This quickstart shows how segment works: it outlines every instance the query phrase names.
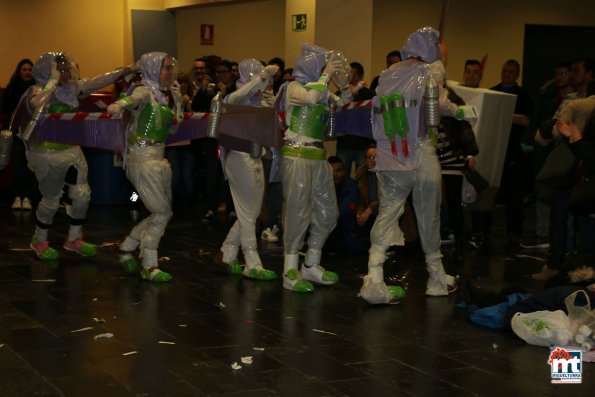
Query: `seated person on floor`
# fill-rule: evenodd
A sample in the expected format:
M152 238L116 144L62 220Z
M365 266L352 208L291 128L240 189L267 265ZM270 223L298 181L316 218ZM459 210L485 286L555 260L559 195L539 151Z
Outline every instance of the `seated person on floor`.
M359 191L359 199L356 217L357 225L361 228L364 233L369 234L369 233L378 213L379 204L377 178L376 173L372 171L376 165L376 148L375 144L371 144L368 148L365 154L364 163L358 169L356 175L356 179Z
M350 177L345 175L344 165L341 159L336 156L332 156L327 159L333 170L333 179L339 211L339 218L336 226L327 240L326 248L332 251L356 253L366 252L366 248L363 242L356 220L356 211L358 200L358 187L355 181Z

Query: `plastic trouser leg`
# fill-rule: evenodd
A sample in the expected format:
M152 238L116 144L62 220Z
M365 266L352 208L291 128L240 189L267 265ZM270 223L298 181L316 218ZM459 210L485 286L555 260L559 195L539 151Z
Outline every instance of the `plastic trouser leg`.
M448 296L447 277L441 260L442 256L439 250L425 255L426 264L429 275L427 284L426 295L435 296Z
M310 233L308 239L308 248L311 249L321 250L329 235L335 227L339 216L339 213L332 175L332 168L326 160L309 160L310 171L312 187L309 199L311 209L310 220ZM308 266L311 263L307 262Z
M225 170L229 183L237 217L237 223L239 226L239 238L248 268L262 264L257 252L256 225L256 220L261 210L264 191L264 173L262 163L260 159L252 159L249 154L232 150L228 154L225 163ZM247 256L247 252L252 253Z
M413 202L418 223L418 229L423 251L427 254L433 253L440 249L440 219L439 214L441 198L441 179L440 166L434 148L429 145L422 145L419 151L419 166L414 172Z
M66 173L69 165L69 157L67 151L52 151L41 148L32 148L29 154L29 161L28 165L35 175L38 182L39 188L42 198L36 210L36 216L39 221L47 225L51 224L54 216L58 210Z
M379 247L383 255L387 248L393 245L404 245L404 240L403 235L398 225L399 219L403 213L406 200L413 184L413 171L378 172L378 186L380 206L378 215L372 228L370 236L372 247Z
M134 239L140 233L140 242L141 254L146 250L156 250L171 216L171 169L168 162L164 158L164 151L162 146L139 147L129 148L126 173L128 178L134 186L145 206L152 213L129 235Z
M284 156L281 160L280 168L281 172L283 192L285 202L284 225L284 249L286 254L297 254L303 243L305 234L307 230L311 216L311 204L310 200L312 188L311 174L309 164L315 160L308 160L294 157Z
M69 196L72 200L72 205L67 207L67 213L72 219L82 220L86 218L90 200L91 193L87 178L88 174L88 166L80 147L77 146L72 152L71 166L75 167L77 171L77 179L75 185L69 185Z

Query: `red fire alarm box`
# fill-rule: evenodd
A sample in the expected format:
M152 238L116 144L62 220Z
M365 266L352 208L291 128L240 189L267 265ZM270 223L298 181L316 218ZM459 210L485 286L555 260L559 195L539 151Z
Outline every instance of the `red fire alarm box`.
M214 25L210 24L201 24L200 29L200 33L201 45L213 45L214 43Z

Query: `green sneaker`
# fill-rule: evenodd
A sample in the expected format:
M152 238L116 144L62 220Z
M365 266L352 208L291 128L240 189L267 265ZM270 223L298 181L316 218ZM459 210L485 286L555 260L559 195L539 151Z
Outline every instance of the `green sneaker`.
M75 252L83 256L92 256L96 255L97 247L93 244L85 242L81 239L77 239L73 241L66 241L62 247L68 251Z
M132 274L136 273L138 270L138 264L135 258L130 254L122 254L120 255L119 256L119 262L122 267L127 273Z
M59 258L59 253L53 248L49 247L49 242L47 241L43 242L39 242L37 236L33 236L30 246L30 248L34 250L38 258L44 261L48 261L55 260Z
M141 278L144 280L153 282L158 283L163 283L171 281L173 279L172 275L157 268L153 268L152 270L142 268L140 272Z
M242 275L243 273L242 267L241 266L237 258L233 260L228 264L228 268L231 273L237 275Z
M284 288L295 292L306 293L314 291L314 287L309 281L303 280L299 272L295 269L291 269L283 275L283 286Z
M244 276L252 279L264 281L268 281L277 279L277 274L271 270L265 269L261 266L256 267L252 268L245 267L243 271Z
M402 287L398 286L394 286L388 285L387 288L388 288L389 296L389 304L396 304L403 300L406 296L406 292Z

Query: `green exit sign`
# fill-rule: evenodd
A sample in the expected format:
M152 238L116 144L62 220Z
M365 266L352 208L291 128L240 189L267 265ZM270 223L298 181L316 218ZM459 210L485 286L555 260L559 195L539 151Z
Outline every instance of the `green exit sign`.
M293 15L292 16L292 30L295 31L299 31L306 30L307 26L307 15L305 14L295 14Z

